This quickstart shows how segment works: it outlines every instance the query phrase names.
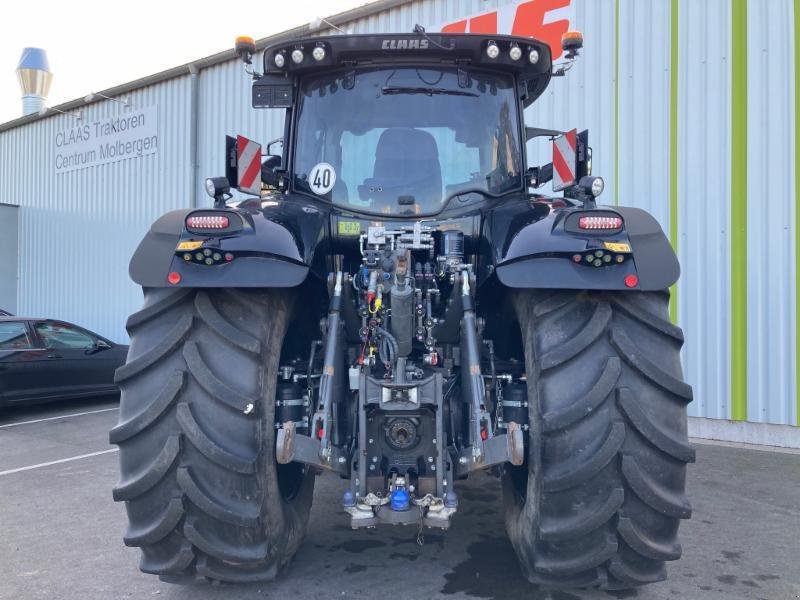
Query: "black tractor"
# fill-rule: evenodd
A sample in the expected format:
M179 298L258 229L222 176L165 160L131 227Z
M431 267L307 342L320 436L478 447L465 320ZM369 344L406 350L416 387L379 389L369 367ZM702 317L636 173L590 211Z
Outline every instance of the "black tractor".
M554 66L549 46L534 39L497 35L429 34L419 27L409 35L340 35L287 41L265 48L261 73L251 65L257 48L249 38L236 43L253 81L252 106L285 112L284 136L266 147L241 137L227 141L225 176L206 180L213 207L173 211L157 220L132 257L130 275L144 290L144 307L126 321L131 340L127 362L115 375L122 392L119 423L109 437L119 447L121 477L113 499L125 502L130 524L123 541L141 548L141 570L175 582L203 579L232 582L271 580L293 557L304 537L317 475L328 470L341 478L341 515L354 529L396 525L447 529L459 511L459 482L480 469L496 474L503 491L506 528L526 578L538 586L622 589L665 579L665 562L679 559L678 524L692 513L685 495L686 464L695 458L687 439L686 408L693 390L683 381L679 355L684 336L668 317L669 288L680 276L677 258L655 218L638 208L596 205L604 181L592 175L588 133L525 127L524 111L574 60L583 41L577 32L564 35L565 61ZM528 147L538 143L553 147L552 162L528 168ZM558 198L535 191L551 179Z

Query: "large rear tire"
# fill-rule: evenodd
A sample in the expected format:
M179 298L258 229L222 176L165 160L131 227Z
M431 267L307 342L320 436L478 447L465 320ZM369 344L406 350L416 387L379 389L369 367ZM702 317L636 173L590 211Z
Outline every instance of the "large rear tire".
M666 579L665 561L677 560L682 552L676 536L680 519L690 518L691 509L685 493L686 462L694 462L694 451L688 442L686 408L693 390L683 380L679 355L683 340L682 331L668 320L668 293L520 292L513 298L525 349L529 396L530 442L526 465L509 468L504 479L507 530L528 580L547 587L598 587L606 589L628 588Z
M114 500L125 501L130 526L124 536L125 545L141 547L140 569L169 581L189 581L199 578L232 582L270 581L295 553L305 532L313 493L314 475L298 465L277 465L275 458L274 399L281 348L291 315L291 292L283 290L253 291L172 289L144 289L144 308L128 318L127 327L131 340L127 363L115 373L121 392L119 424L110 432L110 441L120 448L120 483L113 489Z

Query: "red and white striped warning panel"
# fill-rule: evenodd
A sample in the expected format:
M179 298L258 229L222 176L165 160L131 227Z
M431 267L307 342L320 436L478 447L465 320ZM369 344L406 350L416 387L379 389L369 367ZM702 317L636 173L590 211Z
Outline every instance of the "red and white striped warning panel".
M242 136L237 136L237 173L238 189L242 192L250 193L256 195L260 195L261 191L261 145Z
M577 130L573 129L554 139L553 142L553 191L559 191L569 187L575 185L577 176Z

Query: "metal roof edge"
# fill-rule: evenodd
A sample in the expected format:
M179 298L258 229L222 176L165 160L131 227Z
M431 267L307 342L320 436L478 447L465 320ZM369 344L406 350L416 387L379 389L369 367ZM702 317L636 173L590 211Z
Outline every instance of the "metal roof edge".
M232 48L221 52L175 67L97 92L98 99L87 103L84 98L74 99L49 108L58 110L54 113L42 115L35 113L23 116L0 124L0 133L40 120L58 115L60 111L68 112L104 100L100 94L113 97L179 77L196 73L204 69L239 58ZM377 0L323 19L329 23L338 26L406 4L415 0ZM268 45L330 29L324 25L318 30L312 31L307 24L262 38L256 41L257 50L261 51Z

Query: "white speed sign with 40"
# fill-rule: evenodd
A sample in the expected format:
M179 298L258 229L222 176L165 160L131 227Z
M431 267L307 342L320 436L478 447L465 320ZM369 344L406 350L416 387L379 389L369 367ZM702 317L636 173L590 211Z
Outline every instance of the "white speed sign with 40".
M311 189L315 194L320 195L326 194L332 190L336 181L336 172L331 164L323 162L315 165L311 170L309 176L309 185Z

